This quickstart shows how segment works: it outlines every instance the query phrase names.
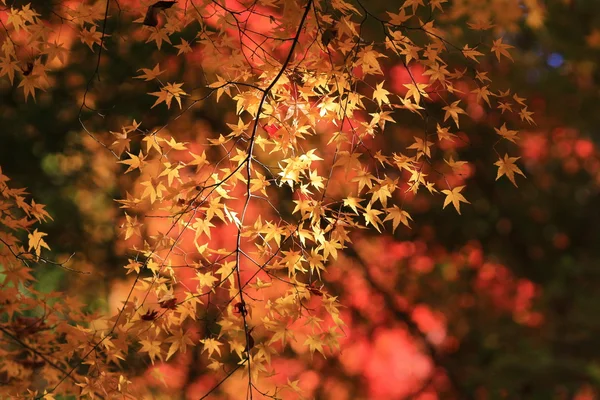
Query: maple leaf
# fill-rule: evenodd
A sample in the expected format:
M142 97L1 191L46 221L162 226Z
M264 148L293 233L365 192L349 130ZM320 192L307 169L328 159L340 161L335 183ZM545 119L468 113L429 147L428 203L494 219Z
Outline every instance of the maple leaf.
M425 98L429 98L429 95L424 89L429 86L429 84L421 83L409 83L404 85L408 90L405 96L406 100L413 96L415 104L419 104L422 95Z
M396 14L394 14L390 12L387 12L388 15L390 19L389 18L389 23L393 25L400 26L409 19L411 18L411 15L406 16L406 12L404 8L403 8Z
M131 139L127 138L127 133L114 132L110 131L117 139L109 147L120 157L124 151L130 151L130 145Z
M125 213L126 219L126 224L125 241L134 235L141 236L140 227L142 226L138 221L136 216L132 217Z
M415 142L410 146L406 148L409 149L413 149L417 150L417 161L423 154L426 156L430 158L431 156L430 147L435 143L416 137L414 137Z
M40 204L36 203L34 199L32 199L31 202L31 208L30 212L32 216L36 218L39 222L45 221L47 217L51 220L54 220L53 219L48 213L45 209L45 205ZM1 170L0 172L0 179L1 177Z
M419 6L424 6L423 0L405 0L402 5L402 8L412 7L412 14L415 14L416 11Z
M223 93L226 93L230 98L231 96L230 90L231 90L229 82L225 80L218 75L216 75L217 81L214 82L207 86L213 89L216 89L216 99L218 103L220 101L219 100Z
M459 214L461 214L460 209L460 202L471 204L460 192L466 187L464 186L458 186L450 190L442 190L442 193L446 195L445 202L444 200L443 208L445 208L448 204L452 203L455 208Z
M25 76L24 76L20 83L18 87L23 87L25 98L26 101L30 94L34 100L36 100L35 95L35 89L43 89L40 77L36 74L31 73Z
M474 22L469 22L467 23L470 28L474 30L486 30L490 29L496 25L490 23L488 20L483 19L479 19Z
M204 345L202 352L203 354L206 350L208 353L208 357L212 359L212 355L215 351L220 357L221 353L221 348L220 350L219 346L223 345L215 339L214 338L210 338L206 339L203 339L199 341Z
M512 104L508 102L500 102L499 100L497 108L500 109L502 114L506 111L512 112Z
M156 44L158 49L160 50L163 42L164 41L170 44L171 44L170 38L169 38L167 30L162 28L153 28L151 33L149 37L146 42L147 43L152 42L150 41L155 41Z
M143 73L144 74L135 77L135 79L143 79L146 81L151 81L155 79L165 71L160 71L159 64L156 64L154 68L152 70L144 68L138 69L138 71L142 71Z
M211 289L211 290L214 289L215 283L219 281L219 279L215 277L212 273L213 272L202 273L198 272L195 277L191 279L199 281L198 282L198 290L203 290L204 287L207 287Z
M527 107L523 107L519 113L519 117L520 117L522 121L524 120L528 122L530 124L534 124L535 126L535 122L531 116L532 114L533 116L533 112L529 112L527 109Z
M59 59L60 63L64 65L66 61L66 57L69 51L63 44L56 41L52 43L48 43L48 47L44 50L47 55L47 59L46 62L47 64L51 62L55 59Z
M169 349L165 360L168 360L172 356L178 351L181 353L186 353L187 346L193 346L194 344L193 340L190 337L190 331L183 332L183 328L181 328L175 332L173 336L169 337L165 340L168 343L172 343Z
M145 136L142 140L146 145L146 152L148 155L151 149L157 150L156 151L160 154L164 153L163 152L160 143L164 142L164 139L154 134L153 135L149 135Z
M192 49L187 41L183 39L181 39L181 43L178 45L173 46L179 50L177 54L178 56L181 54L186 54L192 52Z
M464 165L468 164L467 162L463 161L455 161L451 155L448 160L444 160L447 165L448 165L455 171L462 168Z
M285 388L290 390L298 394L302 393L302 389L299 386L299 380L292 381L288 378L286 383Z
M153 365L156 358L162 360L160 344L163 342L156 340L139 340L142 347L139 351L142 352L147 352L151 360Z
M485 87L478 87L478 88L471 91L471 93L475 93L477 97L477 102L480 102L482 98L488 105L489 107L490 105L491 107L489 98L488 96L492 93L488 90L488 86L483 86Z
M382 82L376 85L376 88L373 94L373 98L377 101L378 105L381 106L381 103L389 104L389 100L387 96L390 92L382 88L385 81L382 81Z
M446 77L449 73L446 67L446 66L435 63L436 64L432 65L430 69L426 70L423 74L425 75L429 75L430 77L430 83L433 82L438 81L443 83L446 81Z
M350 196L346 197L343 201L344 206L350 207L354 212L354 213L358 215L358 211L357 207L361 207L362 208L359 203L364 200L363 199L357 198Z
M443 11L442 4L447 2L449 0L431 0L430 3L430 5L433 12L435 9L439 9L442 13Z
M508 50L508 49L513 48L515 47L504 43L502 43L502 38L500 38L496 40L493 40L493 44L491 48L491 52L494 52L499 62L502 55L503 55L508 58L512 61L514 61Z
M518 135L518 131L512 130L508 130L506 127L506 123L505 123L499 128L501 129L494 128L497 134L501 136L505 139L514 143L516 143L516 140L520 138L516 135Z
M94 51L93 46L96 44L100 45L102 43L103 39L102 40L103 35L101 31L97 31L95 25L88 30L87 28L82 28L80 35L79 33L81 42L86 44L90 49L90 50ZM104 36L105 38L111 35L105 33ZM104 44L103 47L104 49Z
M0 77L7 75L10 81L11 85L13 84L15 73L21 71L18 61L13 60L9 57L0 57Z
M442 128L438 123L436 127L437 131L438 138L441 142L441 140L446 140L453 141L457 136L449 131L449 128Z
M159 177L166 176L167 176L168 186L172 186L174 178L180 181L181 181L179 173L179 170L183 168L185 166L181 163L175 164L173 165L172 166L170 162L165 162L163 165L165 169L160 173Z
M128 152L127 153L130 157L130 158L126 160L118 161L118 163L120 163L128 165L130 167L124 172L127 173L132 171L135 169L140 169L140 173L141 172L145 163L144 160L146 156L143 155L141 149L137 157L135 155Z
M163 86L159 92L153 92L148 94L158 97L156 101L151 108L153 108L160 103L165 102L168 108L170 109L171 102L174 97L181 108L182 106L181 101L181 97L188 94L180 88L184 83L168 83L164 86Z
M479 60L475 57L477 57L485 55L474 48L470 48L466 43L465 45L461 51L464 56L473 60L479 63Z
M526 106L525 102L525 98L523 98L519 97L516 93L513 95L513 99L520 105L524 107ZM507 92L509 92L508 90Z
M495 164L499 167L496 179L497 181L501 176L506 175L508 179L512 182L515 187L518 187L516 183L514 174L516 173L521 175L524 177L526 176L524 174L515 163L520 157L509 157L508 154L505 154L504 159L500 158Z
M444 122L450 117L452 117L458 129L459 125L459 119L458 115L461 114L466 114L466 113L462 108L458 107L460 100L454 101L451 105L443 107L443 108L446 112L444 116Z
M409 220L413 220L409 213L399 208L398 206L394 205L394 207L386 209L387 215L384 221L392 220L393 226L393 231L394 233L398 226L401 223L410 228Z
M363 216L365 220L367 225L371 224L372 225L377 229L377 231L381 232L379 227L382 223L382 222L378 216L378 215L382 214L382 212L378 210L374 209L371 208L371 204L368 204L366 208L364 210Z
M482 83L488 82L492 82L492 81L488 76L488 72L486 71L476 71L476 79L480 81Z
M318 335L308 335L307 338L303 344L304 346L308 346L312 358L312 356L316 350L317 351L320 352L324 357L323 342L321 339Z
M29 243L28 241L29 251L34 250L36 255L39 257L41 253L41 249L44 248L51 250L47 243L42 238L48 235L35 229L34 232L28 235Z
M25 28L25 22L26 22L20 10L11 7L7 17L7 24L12 24L15 31L15 32L19 33L20 29Z
M154 179L150 179L152 180L141 182L140 184L145 187L144 191L141 198L143 199L149 196L152 205L157 199L161 199L164 191L166 191L166 188L163 183L158 181Z
M206 154L204 150L203 152L200 156L192 152L187 153L193 157L193 159L191 162L187 163L187 166L196 166L196 173L198 173L203 166L206 165L210 164L207 160Z

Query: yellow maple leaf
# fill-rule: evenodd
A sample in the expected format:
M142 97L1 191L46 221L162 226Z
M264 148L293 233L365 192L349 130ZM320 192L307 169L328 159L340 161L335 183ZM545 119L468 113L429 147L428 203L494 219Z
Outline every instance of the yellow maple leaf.
M215 284L220 280L211 273L213 272L201 273L197 272L195 277L191 279L193 280L197 280L198 282L198 290L200 291L205 290L202 288L207 287L211 289L211 290L214 289Z
M458 115L461 114L466 114L466 113L462 108L458 107L460 100L454 101L451 105L443 107L443 108L446 112L444 116L444 123L450 116L453 119L458 129L459 125L459 119Z
M166 191L166 188L163 183L154 179L150 179L152 180L141 182L140 184L145 187L144 191L141 198L143 199L150 196L150 201L152 204L158 199L160 200L164 191Z
M466 186L458 186L450 190L442 190L442 193L446 195L445 202L444 200L443 208L445 208L448 204L452 203L455 208L459 214L461 214L460 209L460 202L464 202L470 204L470 202L460 193Z
M520 117L522 121L524 120L531 124L535 125L535 122L531 116L534 113L527 110L527 107L523 107L519 113L519 117Z
M488 86L484 86L482 87L478 87L478 88L471 91L471 93L475 93L477 97L477 102L479 103L482 99L489 105L487 106L491 106L490 101L488 96L492 93L488 90Z
M206 350L208 353L208 357L211 358L213 353L216 352L220 357L221 353L220 347L222 344L215 339L213 338L209 338L207 339L203 339L199 341L204 345L202 352L203 354Z
M382 82L376 85L376 89L374 90L373 97L377 102L380 107L382 103L388 104L390 103L388 98L387 95L391 93L383 88L383 85L385 81L382 81Z
M134 170L134 169L138 169L142 170L145 163L144 161L145 157L142 153L141 149L138 156L136 156L128 152L127 153L130 157L130 158L126 160L118 161L118 163L129 165L129 168L124 172L127 173Z
M508 51L508 49L513 48L515 47L504 43L502 43L502 38L498 38L500 39L494 40L491 48L491 52L494 52L499 62L502 55L503 55L508 58L512 61L514 61L512 57Z
M416 105L420 104L421 96L425 98L429 98L429 94L423 89L428 88L429 84L421 83L409 83L404 85L408 90L405 96L407 100L412 96Z
M479 63L479 60L475 57L477 57L485 55L474 48L471 48L467 45L465 45L462 50L461 49L463 55L467 58L471 59Z
M141 340L140 343L143 347L138 351L143 352L147 352L151 360L153 365L156 358L162 360L160 344L163 342L155 340Z
M461 169L463 166L467 164L467 162L465 161L455 161L453 158L453 156L450 156L448 160L444 160L446 164L450 166L454 171Z
M428 157L430 158L431 156L430 147L435 143L416 137L414 137L415 142L410 146L406 148L409 149L413 149L417 150L417 154L416 158L418 161L423 154Z
M84 27L79 34L81 42L86 44L92 51L94 51L93 47L95 43L96 44L100 45L101 43L103 48L105 48L103 43L103 36L105 38L111 35L104 33L104 36L101 31L97 31L96 26L92 26L89 30Z
M155 79L164 72L159 69L159 64L156 64L154 68L152 69L153 70L144 68L138 69L138 71L144 72L140 75L135 77L135 79L143 79L146 81L151 81Z
M519 139L517 135L518 135L518 131L512 130L508 130L506 127L506 123L505 123L499 128L501 129L494 128L497 134L501 136L505 139L514 143L516 143L516 140Z
M192 50L192 49L189 44L189 42L183 39L181 39L181 43L178 45L173 46L179 50L177 54L177 55L190 53Z
M436 129L437 129L438 140L446 140L453 141L453 138L456 138L457 136L449 131L449 128L445 128L441 127L438 122Z
M29 247L28 250L30 251L33 249L38 257L40 256L42 247L51 250L47 243L42 238L48 235L35 229L34 232L28 235L29 242L28 243Z
M504 157L500 159L494 164L499 167L498 172L496 179L497 181L501 176L506 175L508 179L512 182L515 187L518 187L516 183L514 174L516 173L521 175L525 177L524 173L523 173L515 163L520 157L510 157L506 153Z
M163 102L170 108L171 102L174 97L181 109L182 106L181 101L181 96L185 96L188 94L180 88L184 83L168 83L164 86L163 86L159 92L153 92L148 94L158 97L157 99L151 108L153 108L157 105Z
M399 208L398 206L394 205L394 207L386 209L387 215L384 221L392 220L393 226L393 231L394 233L398 226L401 223L410 228L409 220L413 220L409 213Z
M315 351L316 351L320 352L324 357L323 342L321 339L318 335L308 335L303 345L308 347L312 357Z
M367 225L371 224L372 225L376 228L378 232L381 232L379 227L382 223L382 222L378 216L378 215L382 214L382 211L376 210L371 208L371 204L368 204L366 208L365 207L363 216L365 220Z

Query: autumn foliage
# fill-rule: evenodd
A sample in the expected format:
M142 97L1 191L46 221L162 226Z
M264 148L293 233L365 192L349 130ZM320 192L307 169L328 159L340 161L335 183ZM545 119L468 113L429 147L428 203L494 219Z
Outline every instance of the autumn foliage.
M180 1L65 1L39 6L2 0L0 78L18 91L18 100L28 107L53 101L53 91L62 84L72 85L79 109L66 112L81 125L78 133L95 156L96 185L115 191L119 213L108 215L120 237L119 251L128 261L115 270L123 281L105 309L91 307L82 297L38 290L35 270L55 267L93 286L95 268L79 268L72 255L57 257L52 252L56 241L43 226L53 218L34 196L14 186L0 170L0 394L8 398L152 398L153 380L182 389L176 377L188 374L187 395L289 398L313 395L311 385L302 383L299 366L284 360L302 360L320 365L339 353L341 340L349 339L345 354L365 354L368 335L349 326L357 316L343 311L351 306L379 319L396 318L398 325L375 334L374 352L404 343L417 369L385 368L385 359L368 367L344 357L348 369L369 375L372 398L397 398L437 387L461 399L461 380L444 369L441 353L455 349L459 339L446 336L443 315L411 299L410 288L398 293L392 284L398 273L393 263L406 261L412 271L426 278L436 260L446 260L449 283L462 273L474 274L475 288L498 313L508 313L525 326L538 326L543 318L530 308L538 290L533 282L513 276L504 266L482 258L480 248L472 242L455 251L428 250L425 244L390 240L417 225L424 199L438 209L460 214L470 206L469 182L476 160L461 160L461 149L471 147L473 126L484 118L494 127L489 134L495 161L484 167L516 187L524 179L517 146L520 128L536 125L526 99L515 88L497 86L488 75L492 64L510 68L512 46L500 35L508 24L495 25L488 9L476 11L444 0L410 0L385 4L386 11L372 10L371 2L335 0ZM404 384L388 392L380 381L387 371ZM452 22L467 16L467 30L481 38L473 43ZM87 73L65 78L63 69L86 62ZM347 305L340 301L336 284L355 294ZM85 162L73 155L63 167ZM464 295L465 308L473 306L474 298ZM144 54L131 62L129 53Z

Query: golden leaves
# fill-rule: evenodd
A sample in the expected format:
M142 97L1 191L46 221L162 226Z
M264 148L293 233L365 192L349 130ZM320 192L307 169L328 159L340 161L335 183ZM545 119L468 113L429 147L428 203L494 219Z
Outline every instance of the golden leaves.
M506 124L505 123L499 128L501 129L495 128L494 128L497 134L501 136L505 139L511 142L515 143L518 138L518 132L514 130L509 130L506 128Z
M216 353L220 356L221 355L221 351L220 346L222 346L222 343L218 342L216 339L212 338L206 338L208 339L203 339L199 341L204 345L203 348L202 353L207 352L209 358L212 358L213 353L217 352Z
M155 79L160 75L166 71L161 71L159 67L159 64L156 64L154 68L152 70L144 68L138 69L138 71L142 71L144 73L140 75L135 77L137 79L143 79L146 81L151 81Z
M451 105L443 107L443 111L444 109L446 111L444 117L444 123L450 116L453 119L458 129L459 125L459 114L466 114L466 112L461 108L457 105L460 103L460 100L455 100Z
M521 171L515 163L520 157L510 157L505 153L504 158L500 158L495 164L499 167L496 179L497 180L504 175L512 182L515 187L517 187L514 174L516 173L521 175L525 177L524 173Z
M387 215L384 221L392 220L393 228L392 232L395 232L400 223L410 228L409 220L413 220L409 213L399 208L399 207L395 205L391 208L386 209Z
M403 84L408 90L405 97L408 100L412 96L414 100L414 103L418 105L421 99L421 96L425 98L429 98L429 95L424 89L428 87L430 84L418 83Z
M161 88L159 92L153 92L148 94L158 97L157 99L151 108L153 108L157 105L163 102L167 105L167 108L170 108L172 100L175 99L181 108L182 107L181 100L181 96L185 96L188 94L180 88L184 83L168 83Z
M387 96L390 92L384 89L383 88L384 81L383 81L376 85L376 88L373 93L373 99L376 100L378 105L381 106L382 103L387 104L389 104L389 100Z
M377 216L383 213L383 212L376 209L372 209L372 208L371 204L368 204L365 208L363 212L363 216L367 226L370 224L378 231L381 232L380 227L378 226L382 225L382 220Z
M470 204L470 203L460 192L466 187L464 186L457 186L450 190L442 190L442 193L446 195L443 206L444 209L448 204L452 203L458 213L461 214L460 209L460 203L462 202Z
M126 160L118 161L120 163L125 164L129 166L127 170L124 172L127 173L139 168L140 172L141 172L145 164L145 160L144 162L146 156L144 154L143 155L141 149L137 157L136 155L127 152L130 158Z
M491 48L491 52L495 53L496 57L499 62L502 55L508 58L512 61L514 61L508 50L509 49L514 48L514 46L506 44L501 41L504 39L500 38L498 39L493 41L492 47Z
M308 335L307 338L303 344L304 346L308 346L309 351L312 357L315 351L317 351L323 355L324 356L325 356L323 348L323 342L319 335Z
M148 353L148 355L153 365L156 359L162 360L161 349L161 341L157 340L139 340L142 347L138 352L144 352Z
M148 11L144 25L127 32L127 45L146 45L148 68L139 68L132 78L158 83L150 109L176 101L181 111L184 96L195 94L185 111L139 113L149 126L141 130L139 122L111 134L109 148L122 158L121 181L128 183L126 199L117 201L129 212L123 217L122 236L135 254L124 265L124 274L135 275L131 298L125 299L113 331L102 322L103 335L84 320L77 329L76 342L86 349L102 337L95 369L126 391L127 378L102 368L103 362L120 362L132 345L121 333L132 332L138 350L153 361L170 360L190 346L202 344L209 368L220 372L224 365L214 357L236 355L241 363L249 359L251 377L265 375L265 367L279 350L273 343L292 341L301 320L311 332L298 334L310 354L339 349L339 329L343 324L336 297L329 297L319 281L332 262L341 257L355 229L396 232L401 225L411 228L411 196L424 187L432 196L443 183L457 185L466 162L454 160L457 149L468 142L465 132L452 131L450 117L458 129L461 115L481 109L530 123L534 122L525 100L508 92L491 93L491 76L484 70L493 59L510 58L510 46L498 38L491 46L467 44L447 46L445 33L431 20L419 21L420 12L443 11L444 0L408 0L387 15L385 43L367 42L359 30L362 10L343 0L331 1L332 14L320 9L319 16L326 25L317 26L311 13L307 24L298 28L298 51L290 51L288 61L282 41L289 42L290 28L298 23L298 5L274 0L260 1L261 5L285 10L280 22L254 14L272 37L258 46L228 30L236 30L235 18L252 14L251 9L232 15L220 9L221 3L204 2L191 12L175 6L164 12L174 2L158 3L147 0L135 12ZM0 61L0 77L23 88L25 99L50 85L46 75L50 63L75 61L82 45L71 48L69 42L52 42L38 16L25 6L7 12L7 34L18 33L24 37L32 58L21 60L21 43L2 42ZM92 50L112 37L103 33L104 1L93 6L84 2L65 11L80 40ZM47 235L29 226L49 218L43 207L17 194L14 201L30 220L8 219L5 225L29 232L29 250L39 257ZM207 308L219 310L218 332L186 332L182 326L189 319L203 319ZM215 124L200 123L188 109L202 101L216 103ZM504 175L515 185L515 175L523 175L515 163L518 158L506 155L497 162L499 178ZM392 149L387 140L416 113L425 124L399 138ZM469 203L462 193L464 185L441 191L445 196L443 209L451 203L459 214L461 203ZM19 283L33 279L29 269L23 268L7 272L7 281ZM110 68L116 46L103 46L101 72ZM518 134L502 125L495 133L514 143ZM258 331L253 336L243 320L255 308L261 308L250 322ZM472 29L489 29L492 25L485 21L470 23ZM82 385L91 396L100 377ZM382 79L389 66L402 72ZM462 65L454 63L451 53L458 53ZM12 247L21 245L16 238L8 237ZM97 91L87 93L91 105ZM298 387L296 381L288 383L293 391ZM4 193L4 178L0 175L0 187ZM190 272L183 281L179 271ZM248 279L253 268L260 273ZM83 353L69 349L78 358Z
M28 235L28 241L29 251L33 250L38 258L41 253L41 248L45 248L50 251L50 248L43 238L48 235L36 229Z

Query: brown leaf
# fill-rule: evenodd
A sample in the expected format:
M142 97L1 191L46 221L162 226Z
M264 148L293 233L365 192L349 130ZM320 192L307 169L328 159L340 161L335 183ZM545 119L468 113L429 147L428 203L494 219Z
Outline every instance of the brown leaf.
M162 301L159 303L161 308L171 309L171 310L176 308L177 304L177 299L175 298L170 298L170 299Z
M145 314L141 316L141 319L145 321L150 321L155 320L158 314L158 311L148 310Z
M158 24L158 20L157 16L159 11L167 9L172 7L177 1L159 1L148 7L143 24L147 26L156 27Z

